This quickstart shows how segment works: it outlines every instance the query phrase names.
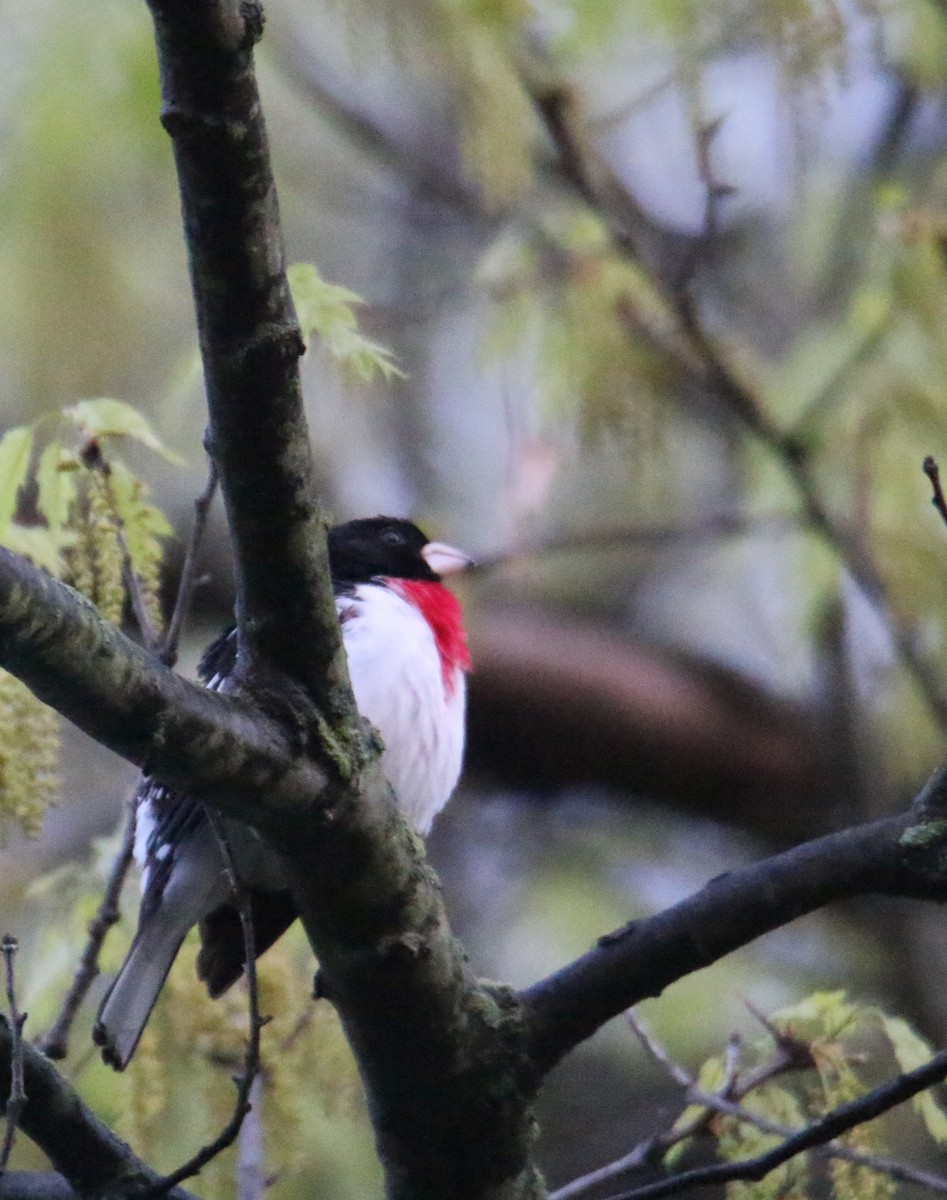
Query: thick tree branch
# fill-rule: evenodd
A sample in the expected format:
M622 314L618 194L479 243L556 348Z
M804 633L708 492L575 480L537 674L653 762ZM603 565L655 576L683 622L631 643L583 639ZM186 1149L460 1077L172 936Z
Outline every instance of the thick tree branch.
M7 1171L0 1178L0 1200L80 1200L79 1195L60 1174L52 1172L41 1173L35 1172Z
M255 3L148 0L155 25L161 74L163 124L172 138L179 181L210 416L209 450L217 465L234 545L242 665L251 671L262 663L299 682L314 695L325 716L342 717L354 729L354 712L328 570L324 520L316 493L297 364L304 347L286 280L276 192L270 168L266 133L253 71L252 48L263 29L262 9Z
M20 1127L49 1157L55 1170L65 1178L75 1192L86 1198L133 1194L139 1188L158 1182L161 1177L139 1160L126 1145L87 1109L77 1093L39 1052L24 1043L23 1052L26 1099L19 1120ZM0 1023L0 1097L9 1095L12 1034L8 1022L3 1019ZM22 1174L3 1181L0 1197L35 1194ZM49 1184L49 1193L41 1193L43 1200L58 1200L63 1191L61 1181L43 1176L43 1180ZM169 1195L172 1200L195 1200L186 1190L174 1189Z
M201 688L174 674L108 622L82 596L0 546L0 664L27 684L35 694L95 739L128 760L221 809L228 816L240 816L262 828L278 824L284 807L310 803L325 787L325 776L300 751L293 738L276 722L243 701Z
M529 1034L529 1052L537 1069L543 1073L606 1021L647 997L656 996L671 983L762 935L826 904L859 895L886 894L938 901L947 900L947 881L942 868L947 839L947 768L937 772L908 813L820 838L746 868L717 877L696 894L652 918L636 921L600 939L595 949L521 993Z

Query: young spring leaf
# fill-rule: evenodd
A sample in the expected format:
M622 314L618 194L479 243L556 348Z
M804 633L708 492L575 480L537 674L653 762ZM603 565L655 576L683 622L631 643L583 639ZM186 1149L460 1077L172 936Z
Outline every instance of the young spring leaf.
M19 491L27 475L33 443L33 432L30 427L20 426L8 430L0 440L0 539L6 533L15 513Z
M74 423L87 439L97 439L105 436L128 437L144 445L175 465L182 465L183 459L164 444L140 411L128 404L112 398L99 398L80 401L73 406L64 409L64 415Z
M907 1072L916 1069L926 1063L933 1055L932 1047L902 1018L889 1016L881 1012L880 1017L882 1028L889 1041L901 1071ZM932 1138L941 1145L947 1143L947 1116L929 1090L914 1096L913 1103Z
M317 333L334 359L360 379L369 382L378 374L386 380L405 377L388 348L365 337L359 330L354 308L364 302L360 296L348 289L324 280L313 264L299 263L288 267L287 275L296 311L304 337L309 338L313 333Z
M74 454L64 449L58 441L52 441L42 450L36 472L37 494L37 509L45 517L50 532L56 538L68 520L71 506L76 498L76 474L79 464Z

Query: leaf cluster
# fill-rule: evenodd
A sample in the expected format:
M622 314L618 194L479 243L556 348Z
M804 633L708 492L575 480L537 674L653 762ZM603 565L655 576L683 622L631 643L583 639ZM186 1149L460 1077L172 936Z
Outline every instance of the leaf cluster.
M0 440L0 543L80 590L114 623L121 624L129 599L129 589L134 587L155 629L162 628L160 591L165 539L173 532L163 513L148 499L149 488L111 448L123 442L136 442L172 461L181 461L161 443L143 416L135 408L114 399L82 400L61 414L77 436L71 445L58 436L43 438L50 423L47 419L8 430ZM37 832L47 806L56 799L58 788L59 717L9 674L0 671L0 842L15 828L28 833Z

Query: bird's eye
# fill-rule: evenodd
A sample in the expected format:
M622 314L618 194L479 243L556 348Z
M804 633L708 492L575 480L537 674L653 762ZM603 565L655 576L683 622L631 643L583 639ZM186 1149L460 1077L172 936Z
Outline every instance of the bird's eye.
M394 547L403 545L405 541L404 535L400 531L393 529L388 529L382 533L382 540L384 544Z

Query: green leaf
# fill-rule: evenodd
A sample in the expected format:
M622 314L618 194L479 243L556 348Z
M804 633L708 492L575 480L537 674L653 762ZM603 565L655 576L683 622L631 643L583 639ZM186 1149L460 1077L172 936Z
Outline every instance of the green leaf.
M61 553L65 542L69 540L55 534L49 529L39 525L27 526L12 522L8 527L3 537L3 542L9 549L34 563L56 577L60 577L63 572L63 563Z
M46 519L50 532L57 536L68 519L70 508L76 496L75 472L79 465L77 458L71 451L67 451L59 442L53 441L48 444L41 453L36 473L38 510Z
M932 1047L902 1018L891 1017L881 1012L880 1019L883 1030L890 1042L896 1059L902 1071L907 1072L924 1065L933 1055ZM912 1103L922 1119L931 1137L939 1144L947 1144L947 1116L929 1090L914 1096Z
M705 1092L712 1093L722 1087L726 1080L726 1071L723 1057L715 1056L706 1060L701 1067L697 1079L698 1086ZM700 1118L708 1115L708 1108L704 1104L695 1103L687 1106L674 1122L673 1130L678 1133L687 1128ZM672 1146L664 1156L664 1163L667 1169L674 1168L692 1142L693 1138L684 1138Z
M5 537L16 510L18 494L28 472L33 442L33 432L31 427L21 426L8 430L0 440L0 537Z
M392 352L386 347L369 339L360 333L354 307L365 303L360 296L348 289L324 280L313 264L299 263L288 267L287 275L296 311L304 337L308 338L314 333L318 334L330 354L341 365L367 383L380 374L387 382L393 378L405 378L405 374L396 364Z
M106 436L127 437L144 445L175 465L182 465L184 460L168 448L155 433L144 416L133 406L112 398L100 398L80 401L75 405L64 409L64 415L81 429L86 438L98 438Z
M837 1038L857 1022L860 1015L858 1007L847 1000L846 992L842 989L831 992L815 992L799 1001L772 1014L771 1019L780 1028L793 1028L801 1026L807 1037Z

